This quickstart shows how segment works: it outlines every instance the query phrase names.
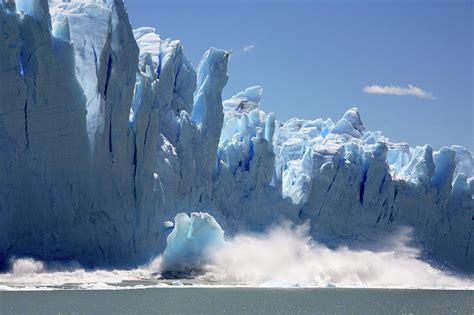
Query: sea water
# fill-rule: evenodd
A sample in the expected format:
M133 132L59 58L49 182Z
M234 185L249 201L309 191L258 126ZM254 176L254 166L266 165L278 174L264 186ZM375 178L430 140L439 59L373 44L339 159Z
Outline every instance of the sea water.
M0 314L7 314L474 314L474 291L448 290L356 289L342 289L336 288L314 289L222 288L203 288L183 287L181 288L166 288L123 290L70 290L23 292L0 292Z

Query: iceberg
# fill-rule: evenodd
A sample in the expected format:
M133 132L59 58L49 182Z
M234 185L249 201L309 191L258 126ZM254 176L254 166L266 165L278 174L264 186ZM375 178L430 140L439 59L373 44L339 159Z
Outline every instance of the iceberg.
M167 236L167 246L163 254L160 268L162 275L170 277L175 276L188 275L199 270L204 267L209 256L208 252L224 244L224 232L215 219L207 213L203 212L194 213L190 217L184 213L177 214L175 218L174 230Z
M241 231L261 231L283 218L298 224L309 221L311 236L328 245L369 246L403 226L413 227L415 243L431 261L464 272L474 272L474 159L472 151L457 145L436 150L428 145L413 148L404 143L395 143L378 131L366 130L358 108L350 108L336 123L329 119L309 120L294 118L284 122L259 109L264 88L257 86L250 87L223 101L221 92L228 80L227 67L229 52L210 47L195 70L186 56L181 41L160 38L153 28L132 29L123 0L16 0L0 0L0 78L0 267L5 267L11 257L26 257L48 262L75 261L86 267L135 267L162 253L168 240L173 245L163 253L170 271L184 268L173 253L174 246L185 246L191 254L195 245L188 236L191 227L202 223L206 231L201 237L221 231L200 213L206 211L216 219L229 236ZM178 215L175 225L168 221L182 212L200 214L191 218Z

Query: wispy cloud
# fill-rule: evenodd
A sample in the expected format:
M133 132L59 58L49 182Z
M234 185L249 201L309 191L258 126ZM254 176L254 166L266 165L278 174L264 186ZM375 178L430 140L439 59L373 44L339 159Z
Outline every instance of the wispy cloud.
M245 54L255 49L255 45L251 44L253 45L249 45L242 47L239 49L235 51L231 51L230 57L232 58L232 56L240 55Z
M434 100L435 99L431 93L423 90L421 88L411 85L406 86L408 87L392 86L394 85L388 86L370 85L372 86L367 86L363 88L363 92L370 94L379 94L392 95L403 96L408 95L415 96L419 98Z
M245 46L240 49L240 50L242 53L246 53L254 49L255 47L255 45L247 45L249 46Z

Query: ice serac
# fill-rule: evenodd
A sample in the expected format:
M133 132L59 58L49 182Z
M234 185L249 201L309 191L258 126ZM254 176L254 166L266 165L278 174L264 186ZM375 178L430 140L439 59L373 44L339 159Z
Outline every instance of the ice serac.
M201 227L219 239L223 238L219 230L201 211L207 211L218 220L229 235L243 230L260 231L284 217L298 224L309 220L312 236L329 245L374 246L402 226L412 226L414 241L432 261L464 271L474 272L474 157L468 149L458 146L436 150L428 145L412 148L404 143L393 143L380 132L366 131L358 108L351 108L335 123L330 119L309 120L294 118L284 122L278 121L274 114L261 111L262 87L252 86L223 102L221 95L228 78L227 72L228 52L213 48L205 52L196 72L186 56L181 41L161 38L151 27L132 30L123 0L0 0L0 87L0 264L4 264L12 257L31 257L47 261L75 261L90 267L128 267L143 263L162 252L172 227L165 258L167 269L174 272L187 268L173 252L173 248L186 247L191 254L197 243L191 240L209 235L195 232ZM181 212L197 212L190 216L178 215L175 226L168 221Z

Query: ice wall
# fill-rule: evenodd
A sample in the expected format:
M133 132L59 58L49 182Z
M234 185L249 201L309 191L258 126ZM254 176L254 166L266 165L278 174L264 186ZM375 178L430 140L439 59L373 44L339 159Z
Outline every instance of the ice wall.
M13 1L4 1L0 6L0 115L0 201L0 261L5 261L10 254L21 255L36 255L48 257L50 252L59 252L66 247L77 248L78 235L84 232L73 228L78 213L90 196L88 185L89 164L91 159L86 131L84 127L86 120L86 99L76 76L73 44L52 36L46 1L17 1L18 9Z
M474 224L474 165L472 153L459 145L435 151L429 146L410 148L407 144L392 143L379 132L366 131L357 108L349 109L336 124L329 119L277 121L275 116L259 110L263 89L255 85L222 102L221 93L227 81L228 52L213 48L206 51L196 71L186 57L180 41L163 39L151 28L131 29L123 0L48 0L21 1L1 0L0 6L0 58L0 265L12 257L28 256L47 261L75 260L85 266L126 267L142 263L164 250L169 229L161 224L181 212L209 211L230 234L243 230L259 231L284 217L297 223L311 221L311 234L324 243L370 246L401 226L414 227L416 244L437 262L474 272L474 251L472 247Z

